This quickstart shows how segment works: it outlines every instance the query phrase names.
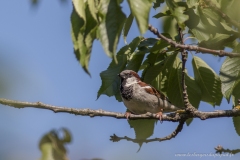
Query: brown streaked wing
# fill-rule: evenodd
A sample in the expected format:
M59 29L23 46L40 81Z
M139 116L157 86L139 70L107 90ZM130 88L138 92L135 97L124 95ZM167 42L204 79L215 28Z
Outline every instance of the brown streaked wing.
M142 87L146 87L149 86L149 88L145 88L145 91L150 94L154 95L164 100L166 100L170 102L166 96L164 94L157 90L153 87L152 86L141 81L137 83Z

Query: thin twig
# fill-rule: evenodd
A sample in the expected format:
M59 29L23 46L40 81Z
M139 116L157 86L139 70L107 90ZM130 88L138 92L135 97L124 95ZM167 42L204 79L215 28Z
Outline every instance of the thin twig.
M179 132L181 132L182 129L185 122L185 120L181 120L178 125L176 129L170 134L169 135L162 138L158 138L146 139L136 139L130 138L126 136L122 137L119 137L115 134L114 133L111 137L110 135L110 140L114 142L117 142L121 140L125 140L130 141L136 143L146 143L158 141L160 142L162 141L169 140L176 137L177 136Z
M228 56L232 58L233 57L240 57L240 53L237 53L227 52L223 50L214 50L206 48L196 46L192 45L189 45L179 44L176 42L166 37L160 33L159 34L158 30L151 25L149 23L149 25L148 29L157 36L162 39L166 41L170 44L176 48L184 49L189 51L193 51L200 52L204 54L209 54L209 53L214 55L218 55L219 57Z
M185 81L185 66L187 59L187 54L188 54L186 50L185 49L181 49L182 63L182 80L181 84L182 83L183 99L185 108L186 108L191 105L189 101L187 91L187 87ZM179 30L180 42L183 46L184 45L183 38L183 36L181 28L179 26L178 32Z
M0 97L0 104L1 104L17 108L35 108L51 110L57 113L60 112L68 113L77 115L94 117L95 116L100 116L111 117L119 119L126 119L124 113L105 111L101 109L97 110L87 109L80 109L63 107L50 105L39 102L34 103L30 102L14 101L16 100L1 99ZM198 118L202 120L210 119L210 118L231 117L236 117L240 116L240 110L236 107L231 110L219 110L208 112L204 112L196 110L193 110L191 116L190 114L182 113L181 114L177 113L172 113L164 114L162 118L163 121L167 121L178 122L184 119L186 120L189 118ZM156 114L151 113L147 113L145 114L137 115L131 114L129 118L132 119L159 119L156 115Z
M240 153L240 149L235 149L231 150L229 149L225 149L220 145L219 145L213 149L217 150L216 151L216 153L221 153L219 154L225 153L229 153L233 155L234 154Z

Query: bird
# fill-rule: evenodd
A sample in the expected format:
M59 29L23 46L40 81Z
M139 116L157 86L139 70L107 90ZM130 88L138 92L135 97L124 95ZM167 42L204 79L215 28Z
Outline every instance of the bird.
M140 77L135 71L131 70L124 70L118 75L120 78L120 94L122 98L122 100L127 109L125 116L128 119L131 114L131 113L136 114L144 114L148 112L152 113L156 113L159 118L159 119L162 124L162 118L163 112L171 112L175 111L180 110L180 108L173 105L165 95L150 85L142 81L141 81Z

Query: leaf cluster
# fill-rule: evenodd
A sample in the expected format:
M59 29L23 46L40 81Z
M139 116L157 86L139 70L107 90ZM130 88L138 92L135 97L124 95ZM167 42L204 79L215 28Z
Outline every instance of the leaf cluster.
M240 1L236 0L227 1L223 0L187 0L183 1L177 0L126 0L131 13L127 17L120 7L124 0L73 0L73 10L71 18L72 30L72 36L74 47L74 53L85 71L89 74L88 67L93 41L99 39L107 55L113 58L108 68L100 74L102 81L97 97L104 94L108 96L115 96L118 101L122 101L119 94L119 81L117 74L126 69L130 69L141 73L142 80L152 85L169 97L173 104L180 107L184 107L183 98L183 93L181 85L182 69L182 62L179 55L183 50L171 45L166 41L152 37L153 38L145 38L141 36L148 29L149 13L151 8L155 9L157 13L152 17L162 21L163 31L163 35L176 42L181 43L178 27L184 34L183 44L188 38L195 39L198 46L216 50L226 50L240 53L239 34L240 36L238 20L239 10L236 6L240 6ZM220 73L216 73L205 61L196 56L192 56L191 62L194 73L194 77L189 76L186 69L185 81L190 102L194 107L198 108L201 101L209 103L213 106L220 106L223 96L229 101L232 98L234 106L238 104L237 100L240 98L240 59L227 57L221 66ZM140 36L135 38L129 43L116 52L117 44L122 33L125 42L132 25L133 20L136 20ZM195 53L199 53L196 49Z

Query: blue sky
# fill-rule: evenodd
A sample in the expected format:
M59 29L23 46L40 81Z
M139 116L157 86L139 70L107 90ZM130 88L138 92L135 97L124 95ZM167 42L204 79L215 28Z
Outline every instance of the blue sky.
M92 76L91 78L82 70L73 53L73 45L71 40L70 27L70 15L72 10L72 6L70 1L63 4L57 0L47 1L41 1L37 7L32 7L29 1L16 1L2 0L0 8L0 97L17 100L34 102L39 101L49 104L77 108L83 108L100 109L118 112L125 112L125 108L123 104L116 101L114 97L101 96L96 102L97 92L101 84L101 80L99 74L108 67L111 59L105 55L99 41L95 41L92 53L89 69ZM214 119L203 121L195 119L189 127L185 125L181 133L175 138L169 141L148 143L143 145L140 152L136 153L138 149L138 145L127 141L122 141L115 143L109 141L110 136L114 133L120 136L128 136L134 138L136 133L129 126L127 120L118 120L113 118L99 117L92 118L79 116L63 113L54 113L50 111L30 108L20 109L13 108L0 105L0 159L9 160L13 159L24 160L40 159L41 154L38 148L38 142L43 135L53 129L58 129L62 127L68 128L72 134L73 142L67 146L68 150L68 158L73 159L96 158L120 160L125 159L136 159L140 160L149 159L192 159L192 157L176 157L175 153L215 153L214 148L219 144L226 148L232 149L236 149L240 148L239 143L240 138L236 133L231 118ZM165 136L171 133L177 125L177 123L165 122L162 124L158 123L155 128L152 138ZM205 55L197 54L202 58L218 73L223 60L210 55ZM200 110L209 111L214 109L209 104L201 103ZM222 106L215 109L230 109L232 104L227 104L226 100L223 100ZM138 35L138 31L132 28L128 41ZM151 20L152 25L159 26L159 22ZM146 33L145 37L152 37L152 33ZM236 155L230 159L239 159L240 155ZM123 41L121 38L119 46L123 46ZM187 67L191 66L190 59L187 63ZM212 159L212 157L205 157L201 159ZM151 16L156 13L153 9ZM192 70L188 71L192 76ZM124 8L125 13L129 11ZM124 3L123 7L127 7Z

